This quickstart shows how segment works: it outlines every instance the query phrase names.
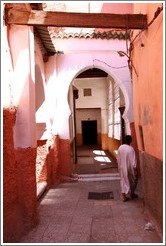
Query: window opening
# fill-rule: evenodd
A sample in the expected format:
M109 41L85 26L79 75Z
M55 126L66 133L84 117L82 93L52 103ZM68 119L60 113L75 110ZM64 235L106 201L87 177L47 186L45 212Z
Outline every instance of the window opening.
M84 96L92 96L92 93L91 88L85 88L84 91Z

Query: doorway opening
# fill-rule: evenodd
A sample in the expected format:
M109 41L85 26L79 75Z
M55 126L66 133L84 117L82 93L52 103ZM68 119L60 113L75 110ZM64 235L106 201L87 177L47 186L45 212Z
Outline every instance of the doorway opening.
M75 173L86 172L88 173L113 172L116 167L115 160L116 151L118 147L123 139L125 131L125 121L122 116L125 109L125 100L123 92L115 80L102 70L95 68L89 69L79 74L73 81L70 88L69 98L69 102L71 106L70 125L70 131L72 147L72 151L73 164L78 164L73 166L73 170ZM74 94L71 93L75 87L78 93L78 97L73 101ZM110 162L106 163L109 158ZM109 153L109 157L105 156ZM104 154L104 157L101 155Z
M82 122L82 133L83 145L97 145L97 120L90 120L86 121L82 121L81 124Z

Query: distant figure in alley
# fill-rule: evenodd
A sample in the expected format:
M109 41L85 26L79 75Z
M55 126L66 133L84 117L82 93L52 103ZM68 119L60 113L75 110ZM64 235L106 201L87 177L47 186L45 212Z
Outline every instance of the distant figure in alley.
M126 196L129 194L131 199L137 198L138 196L134 193L136 188L137 182L137 163L135 151L133 147L131 146L130 145L132 141L132 137L130 135L126 135L125 138L125 143L120 146L118 150L117 157L118 167L120 175L120 182L122 197L122 201L126 202L127 201L129 200L129 197Z

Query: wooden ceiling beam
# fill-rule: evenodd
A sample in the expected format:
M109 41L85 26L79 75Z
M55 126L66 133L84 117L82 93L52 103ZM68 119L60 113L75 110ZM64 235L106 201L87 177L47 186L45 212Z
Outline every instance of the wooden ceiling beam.
M5 20L6 24L28 25L37 26L43 26L66 27L70 27L93 28L103 28L124 29L144 29L147 25L147 16L142 14L115 14L93 13L82 13L56 12L36 10L27 11L23 10L13 9L12 8L6 10L5 16Z

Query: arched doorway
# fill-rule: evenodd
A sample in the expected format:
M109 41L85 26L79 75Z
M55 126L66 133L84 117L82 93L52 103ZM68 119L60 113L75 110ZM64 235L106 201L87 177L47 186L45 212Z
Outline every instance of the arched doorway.
M59 61L60 61L57 65L58 69L58 73L56 77L56 96L54 93L55 111L54 118L52 126L52 133L57 133L60 139L60 143L61 169L64 175L68 175L71 169L72 171L73 155L73 144L76 139L75 129L74 122L74 109L73 104L78 102L78 98L73 103L73 86L77 87L73 83L78 75L89 69L97 68L107 73L108 75L108 83L105 80L105 85L107 84L107 89L104 90L105 96L104 95L105 100L109 100L107 95L111 90L111 86L108 87L108 84L110 85L115 84L114 88L118 88L123 96L125 103L125 110L123 116L125 124L126 133L129 134L131 133L130 124L133 120L132 111L132 87L130 75L129 71L127 66L122 66L124 69L115 69L109 66L110 56L112 64L119 67L121 64L121 58L119 62L119 55L115 52L108 52L104 54L104 56L102 52L95 53L91 54L87 53L83 54L74 53L72 54L60 55ZM113 136L119 132L120 121L118 124L113 124L113 119L115 122L115 118L110 120L108 125L108 111L112 112L108 108L109 103L108 102L107 107L103 107L101 111L101 125L102 129L101 134L101 146L103 150L107 150L107 149L115 155L115 151L119 145ZM116 116L119 118L120 113L118 108L116 106L117 112ZM100 92L96 101L100 98L102 90L97 90ZM102 108L96 105L91 108ZM116 101L114 105L119 106ZM88 86L84 89L92 88ZM110 104L110 109L114 106ZM116 146L113 150L112 146ZM78 90L78 97L80 95ZM122 64L124 65L124 59ZM62 143L63 145L62 149L61 147ZM91 82L89 85L91 86Z
M97 160L94 156L90 154L89 149L92 149L95 144L95 149L111 154L113 159L115 157L111 151L114 151L120 145L121 141L121 123L122 125L121 118L119 107L124 107L124 97L122 92L117 84L107 73L100 69L96 68L94 69L88 69L74 78L71 85L74 91L72 92L77 91L78 97L74 99L73 107L73 111L74 117L71 117L71 123L74 127L74 141L73 146L74 164L83 164L83 162L91 164L97 163L93 160ZM104 166L104 157L100 164ZM83 148L83 152L79 151ZM73 96L76 93L72 93ZM109 158L107 155L107 161ZM72 124L72 119L74 121ZM114 135L109 135L112 133Z

